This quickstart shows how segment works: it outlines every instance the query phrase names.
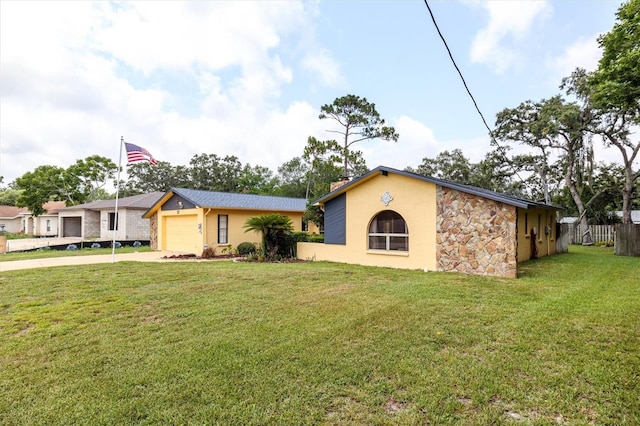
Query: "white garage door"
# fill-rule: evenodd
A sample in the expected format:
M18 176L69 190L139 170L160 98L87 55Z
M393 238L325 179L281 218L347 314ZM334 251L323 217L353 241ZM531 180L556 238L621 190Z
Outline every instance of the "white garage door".
M163 250L191 253L201 256L202 250L202 239L197 227L197 215L183 215L179 216L164 217L164 228L165 234Z

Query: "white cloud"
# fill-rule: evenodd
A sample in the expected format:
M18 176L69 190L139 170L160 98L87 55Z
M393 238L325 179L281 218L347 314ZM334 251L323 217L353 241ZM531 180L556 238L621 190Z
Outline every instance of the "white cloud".
M409 166L414 167L420 164L424 157L436 156L438 143L434 135L433 131L422 123L412 118L405 116L401 116L394 120L393 127L400 136L397 143L379 140L367 141L359 145L354 145L354 149L362 151L368 166L371 168L381 165L399 169L403 169Z
M132 68L148 73L158 68L185 69L198 65L213 70L219 70L232 65L246 65L258 63L267 55L269 50L278 46L281 40L280 33L301 25L305 13L299 3L271 2L163 2L162 7L152 2L125 3L123 7L105 10L107 19L104 25L93 33L94 46L114 56Z
M293 81L295 64L320 50L327 66L332 64L331 56L315 39L313 26L309 24L315 11L301 2L283 2L165 2L161 3L53 2L3 2L1 49L2 106L0 164L6 183L40 165L48 164L66 167L76 160L94 154L106 156L117 162L120 135L147 148L159 159L175 165L186 164L196 154L236 155L242 162L266 166L274 170L285 161L301 154L308 135L321 132L316 109L304 102L279 105L282 88ZM193 97L177 82L170 81L175 75L193 87ZM158 71L167 81L156 82L154 76ZM189 114L179 108L181 103L188 102ZM338 75L327 74L327 79L338 80Z
M491 149L489 137L485 136L466 139L446 140L438 140L434 134L433 130L415 119L406 116L402 116L394 120L393 125L400 137L397 143L377 140L365 142L361 146L357 145L353 147L362 151L367 164L371 168L382 165L402 170L408 167L417 168L424 158L435 158L440 152L460 149L470 162L476 163L482 160Z
M523 56L521 52L527 48L521 43L529 33L534 22L537 18L547 16L551 11L551 7L546 0L524 1L484 1L479 4L489 12L489 21L486 27L480 30L476 35L472 43L470 55L471 62L490 65L497 73L502 73L511 67L521 65Z
M303 68L319 76L321 83L326 86L342 88L346 87L346 82L341 72L339 63L332 58L327 49L320 49L318 50L309 52L302 62Z
M484 159L487 153L493 149L490 145L490 140L488 136L481 136L472 138L442 141L438 146L439 148L438 153L446 150L451 151L454 149L460 149L466 158L472 163L477 163Z
M562 55L557 57L548 59L546 63L548 68L552 70L559 78L568 76L578 67L591 71L597 68L600 59L602 55L602 51L598 44L597 40L599 33L589 38L577 41L569 46L563 51Z

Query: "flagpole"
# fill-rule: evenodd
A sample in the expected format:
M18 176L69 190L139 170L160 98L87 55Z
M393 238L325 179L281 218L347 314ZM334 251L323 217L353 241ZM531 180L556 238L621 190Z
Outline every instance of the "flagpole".
M113 236L112 245L112 263L116 262L115 261L115 250L116 234L117 232L119 219L118 214L118 205L119 195L120 177L121 167L122 153L122 149L124 142L123 136L121 136L121 140L119 152L119 158L117 178L116 191L115 207L114 224Z

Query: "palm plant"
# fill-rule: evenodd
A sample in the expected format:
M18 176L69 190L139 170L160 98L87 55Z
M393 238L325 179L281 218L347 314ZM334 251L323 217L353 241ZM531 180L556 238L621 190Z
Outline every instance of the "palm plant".
M279 247L283 238L293 232L293 224L290 218L276 213L251 217L244 223L245 232L255 231L261 234L261 249L264 256L273 259L278 252Z

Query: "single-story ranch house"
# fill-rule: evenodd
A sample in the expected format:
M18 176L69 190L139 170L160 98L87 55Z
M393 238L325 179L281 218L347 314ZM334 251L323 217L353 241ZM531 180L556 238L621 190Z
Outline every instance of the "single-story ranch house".
M2 205L0 208L0 232L14 233L16 234L24 231L24 227L23 216L20 214L29 211L25 208L13 206L6 206Z
M43 204L43 208L46 212L41 215L36 217L27 208L12 206L0 206L0 232L15 233L22 233L36 237L56 236L58 233L58 211L66 206L64 201L51 201Z
M252 232L246 233L244 227L247 220L252 217L267 214L278 213L289 217L292 221L295 232L303 229L302 217L306 210L306 199L235 193L230 193L176 188L172 188L157 201L143 216L151 221L151 247L155 249L188 253L200 255L205 248L213 248L218 255L226 247L236 247L243 242L260 242L260 236Z
M120 198L118 202L118 220L116 225L115 215L116 200L99 200L83 204L72 206L59 210L58 215L60 237L79 237L85 239L94 239L111 240L114 236L114 228L116 228L115 238L119 240L135 240L150 241L150 220L142 218L142 214L157 202L163 194L161 191L133 196Z
M27 212L27 209L23 207L9 206L0 206L0 232L8 232L12 234L17 234L24 231L24 226L23 219L21 213Z
M560 208L482 189L381 166L336 189L316 202L325 212L324 243L298 243L298 258L334 261L356 264L436 271L456 271L465 273L506 277L517 277L517 262L556 253L556 212Z

